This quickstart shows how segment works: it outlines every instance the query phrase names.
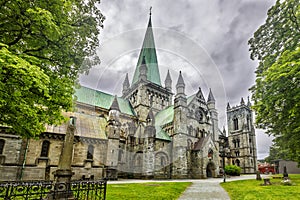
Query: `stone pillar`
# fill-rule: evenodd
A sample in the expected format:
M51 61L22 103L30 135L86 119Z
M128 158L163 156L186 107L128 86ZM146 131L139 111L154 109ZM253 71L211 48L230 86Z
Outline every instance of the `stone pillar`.
M54 192L48 195L47 199L50 200L54 199L57 200L69 199L73 199L73 194L70 188L70 183L72 175L74 174L71 169L72 157L73 151L74 133L76 129L76 118L71 116L70 121L67 128L67 132L66 133L61 156L59 160L58 169L53 173L55 178L54 188Z

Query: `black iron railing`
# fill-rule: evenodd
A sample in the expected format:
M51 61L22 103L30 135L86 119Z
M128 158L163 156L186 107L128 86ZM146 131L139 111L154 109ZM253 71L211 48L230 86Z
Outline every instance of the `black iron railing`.
M55 184L49 181L41 181L19 182L0 182L0 199L7 200L29 200L55 199L58 193L60 197L64 196L69 197L71 192L74 199L81 200L86 200L84 199L93 200L105 200L106 196L106 190L107 180L100 180L98 181L71 181L71 183L59 183Z

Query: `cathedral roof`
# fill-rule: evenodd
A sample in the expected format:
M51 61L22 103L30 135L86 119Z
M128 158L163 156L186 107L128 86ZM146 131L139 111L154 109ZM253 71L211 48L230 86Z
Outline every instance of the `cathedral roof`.
M144 39L141 51L140 52L138 61L136 67L132 82L132 84L136 83L139 79L140 72L140 68L144 59L145 59L145 63L147 67L147 80L161 86L160 74L159 71L155 46L154 38L153 34L151 18L150 14L147 30Z
M82 103L90 105L95 106L109 110L112 104L115 97L112 95L93 89L82 86L80 88L75 90L75 96L77 97L76 101ZM120 97L117 97L117 102L121 113L130 115L135 116L135 113L129 101Z
M87 138L103 139L107 139L105 132L105 130L107 122L105 118L99 117L97 116L74 112L67 112L62 114L66 117L68 117L72 116L76 117L76 127L75 136L77 136ZM67 123L62 124L57 126L53 125L46 125L46 132L50 133L65 134L67 130Z

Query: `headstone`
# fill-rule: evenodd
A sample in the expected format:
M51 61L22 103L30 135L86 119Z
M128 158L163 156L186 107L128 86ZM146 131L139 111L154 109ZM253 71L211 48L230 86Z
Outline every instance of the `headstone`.
M285 178L288 178L288 175L286 166L284 166L283 177L283 178L287 179Z

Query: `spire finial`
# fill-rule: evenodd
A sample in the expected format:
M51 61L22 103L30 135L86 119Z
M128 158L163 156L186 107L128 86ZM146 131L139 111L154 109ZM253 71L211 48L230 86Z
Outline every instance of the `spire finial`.
M152 7L151 5L149 11L150 9L150 13L149 13L151 17L152 13Z

